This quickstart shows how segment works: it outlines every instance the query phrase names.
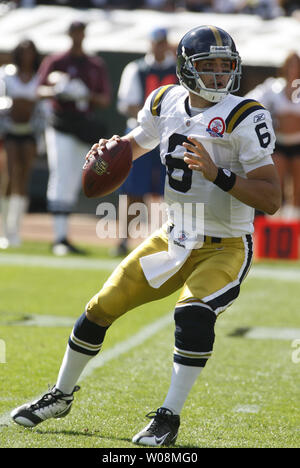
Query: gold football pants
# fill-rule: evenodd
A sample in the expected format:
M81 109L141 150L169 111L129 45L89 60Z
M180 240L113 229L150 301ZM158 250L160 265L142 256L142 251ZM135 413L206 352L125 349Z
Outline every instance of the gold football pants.
M139 261L141 257L161 251L168 250L168 240L164 226L152 235L127 256L114 271L97 294L87 303L87 312L96 318L104 326L108 326L126 312L145 303L160 299L169 295L181 288L177 304L194 303L203 303L210 307L217 315L231 305L238 295L240 290L240 285L250 268L252 257L252 239L250 235L234 238L213 238L206 236L203 248L193 250L179 271L166 281L158 290L150 286L145 277Z

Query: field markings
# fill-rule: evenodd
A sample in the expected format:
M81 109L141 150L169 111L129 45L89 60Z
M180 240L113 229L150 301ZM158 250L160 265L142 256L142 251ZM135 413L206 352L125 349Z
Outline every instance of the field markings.
M0 320L0 325L12 326L31 327L73 327L75 321L75 317L66 317L53 315L49 315L27 314L22 316L18 319L13 320L9 319L9 313L8 315L8 320Z
M271 279L281 281L291 282L295 282L299 283L300 279L300 268L288 267L284 268L280 267L281 268L271 267L261 267L254 265L251 269L247 278L251 278L258 279L256 278L267 279Z
M56 257L36 255L16 254L2 254L0 257L0 265L13 266L39 267L63 269L94 270L112 270L120 263L120 259L110 259L74 257ZM249 272L248 278L274 279L279 281L298 282L300 281L300 269L295 267L282 267L262 266L254 265Z
M54 257L37 255L15 254L2 254L0 257L0 265L13 266L39 267L61 269L97 270L113 270L120 262L120 260L87 258L77 257Z
M263 339L263 340L267 339L286 340L291 341L300 338L300 328L272 327L250 327L242 336L249 339Z
M259 405L247 404L245 405L237 405L233 410L234 412L241 413L246 413L255 414L259 412L260 411L260 407Z
M104 259L72 258L60 258L34 255L14 254L2 254L0 257L0 265L13 266L38 267L65 269L92 270L113 270L120 262L120 260ZM108 362L131 350L142 343L162 329L168 324L172 322L172 314L169 313L151 324L144 327L136 334L124 341L119 343L111 349L105 350L92 360L90 362L81 376L80 381L92 374L97 369L103 366ZM258 267L254 265L251 270L248 276L249 279L253 278L272 279L280 281L299 282L300 278L300 270L293 267L288 268ZM0 415L0 431L11 424L10 411ZM36 397L32 397L32 401L40 397L40 394Z
M134 335L116 345L110 349L105 350L91 360L86 367L81 375L79 382L89 376L97 369L103 366L108 362L119 357L121 355L127 352L145 342L146 340L154 335L168 325L173 322L173 312L169 313L157 320L144 327ZM0 432L6 427L13 424L10 417L10 413L13 408L10 411L0 415ZM32 398L31 401L38 399L41 395Z
M300 328L276 327L269 327L260 326L256 327L237 328L230 333L229 336L236 337L241 337L251 339L293 340L300 338ZM0 325L8 326L27 327L67 327L72 328L75 321L74 317L66 317L54 315L47 315L29 314L31 315L20 316L20 319L0 321ZM141 339L144 341L145 334L149 332L151 337L152 333L152 328L160 325L155 323L142 330L140 336L136 335L132 338L134 343ZM129 346L130 343L124 341L123 345ZM108 355L115 352L114 349L109 351ZM116 347L118 353L120 345ZM100 359L104 359L100 353Z
M136 347L143 343L162 329L173 322L173 311L171 312L152 323L144 327L137 333L126 340L117 344L113 347L98 354L95 358L90 361L84 370L81 376L80 380L90 375L94 370L99 368L103 366L108 362L114 359Z

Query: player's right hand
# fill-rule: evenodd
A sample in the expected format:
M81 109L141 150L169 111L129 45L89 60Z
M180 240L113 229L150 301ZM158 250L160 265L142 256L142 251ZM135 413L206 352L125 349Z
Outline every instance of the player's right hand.
M120 141L121 139L122 138L118 135L114 135L109 139L103 139L103 138L99 140L98 147L100 150L104 148L109 141Z
M105 148L106 144L110 141L118 141L122 138L118 135L114 135L109 139L100 138L99 142L94 144L86 155L85 157L86 161L90 156L94 155L96 156L99 150L101 150Z

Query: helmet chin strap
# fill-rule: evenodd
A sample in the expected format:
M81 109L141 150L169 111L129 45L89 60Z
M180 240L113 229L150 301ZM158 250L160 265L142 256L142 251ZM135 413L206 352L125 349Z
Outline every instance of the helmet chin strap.
M223 94L223 92L215 93L212 90L211 92L203 89L201 89L197 94L204 99L210 102L216 103L221 101L228 93L226 90Z
M217 90L212 89L206 88L204 83L200 76L199 76L197 80L198 87L199 91L197 94L208 101L216 103L221 101L229 92L233 79L231 76L227 84L225 88L221 88ZM215 79L215 88L217 89L217 85L216 78Z
M188 87L184 82L180 80L181 81L181 85L187 89L190 92L210 102L216 103L219 102L226 97L229 93L229 91L225 89L224 92L219 92L217 93L213 91L209 91L203 88L200 88L198 92Z

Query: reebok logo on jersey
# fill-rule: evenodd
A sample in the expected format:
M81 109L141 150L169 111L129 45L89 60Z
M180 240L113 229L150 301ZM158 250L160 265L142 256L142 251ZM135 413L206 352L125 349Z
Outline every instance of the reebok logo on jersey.
M259 121L265 120L265 115L264 113L260 113L260 114L255 115L253 119L253 122L256 123L261 122Z

